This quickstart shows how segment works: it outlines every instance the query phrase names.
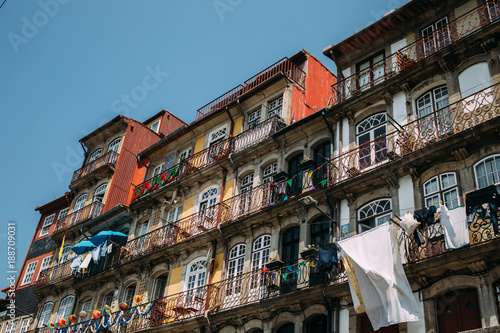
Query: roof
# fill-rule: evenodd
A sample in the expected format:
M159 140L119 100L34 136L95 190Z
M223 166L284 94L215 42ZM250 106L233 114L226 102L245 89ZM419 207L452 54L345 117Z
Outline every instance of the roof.
M162 110L151 117L144 121L143 120L143 124L146 124L161 116L162 116L166 113L170 113L168 114L174 117L180 121L185 124L188 124L180 118L176 116L176 115L169 111L165 109L164 109Z
M72 193L67 191L64 195L47 203L40 206L35 207L35 211L40 211L41 214L43 214L47 211L55 210L56 209L62 206L69 206L72 198Z
M323 50L324 55L335 61L335 59L343 56L365 45L370 43L374 40L380 38L389 32L396 29L406 22L419 16L428 11L430 7L436 7L436 0L412 0L404 5L387 13L381 18L375 22L347 38L336 44L327 46Z
M84 137L79 140L79 142L83 143L93 137L107 129L111 127L117 123L121 121L127 121L130 119L122 115L119 115L114 118L105 124L101 126Z

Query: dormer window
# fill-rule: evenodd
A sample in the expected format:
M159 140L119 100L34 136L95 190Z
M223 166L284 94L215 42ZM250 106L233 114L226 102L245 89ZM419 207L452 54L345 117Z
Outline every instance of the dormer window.
M158 133L160 122L160 120L159 120L155 122L150 126L150 128L151 130L157 133Z

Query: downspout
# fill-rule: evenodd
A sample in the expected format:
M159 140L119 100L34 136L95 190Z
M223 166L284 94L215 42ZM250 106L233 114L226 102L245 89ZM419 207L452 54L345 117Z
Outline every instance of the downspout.
M331 125L328 121L326 117L324 109L322 111L322 116L327 127L330 133L330 158L333 158L333 156L334 148L333 150L334 144L334 131ZM340 125L339 134L340 136L341 131L341 127Z
M215 240L211 242L212 248L212 252L210 262L209 281L208 279L207 288L206 301L205 308L204 317L207 322L208 332L212 332L211 324L209 319L208 314L211 309L210 307L209 309L210 293L211 289L210 286L212 282L213 276L213 272L215 269L215 265L213 264L217 262L215 260L217 244L217 240Z
M333 53L333 52L330 48L330 57L334 62L336 66L337 72L337 83L338 83L340 79L341 83L345 79L338 63L338 60ZM340 96L344 93L337 90L337 100L340 100ZM333 93L333 86L332 88L332 95Z

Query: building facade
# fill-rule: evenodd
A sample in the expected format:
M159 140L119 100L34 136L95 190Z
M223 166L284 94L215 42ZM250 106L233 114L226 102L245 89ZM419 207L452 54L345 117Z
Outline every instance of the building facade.
M334 61L338 71L336 77L306 50L281 60L198 110L196 121L176 127L130 150L130 159L111 167L99 168L86 180L78 174L69 186L75 197L68 216L96 202L100 204L98 214L91 207L85 220L65 222L52 237L61 249L107 230L120 231L128 236L122 244L108 243L88 265L75 265L76 254L68 262L68 271L62 278L51 268L42 272L43 279L34 288L40 300L30 330L48 332L46 325L82 312L87 315L76 324L56 326L61 331L89 330L163 332L373 332L367 313L356 311L348 280L352 282L348 259L340 252L334 265L319 264L317 249L336 249L330 244L355 237L370 236L372 231L390 221L399 227L402 217L432 211L432 217L409 234L397 228L398 251L422 320L384 326L378 332L454 332L499 329L500 304L500 263L496 201L478 202L478 196L497 195L500 182L500 49L498 45L500 9L498 2L413 0L353 35L324 49L324 55ZM87 166L94 151L126 135L146 136L147 125L120 117L81 140L89 150ZM436 210L458 212L465 228L460 245ZM101 318L92 319L95 310L101 311ZM104 194L97 189L107 184Z

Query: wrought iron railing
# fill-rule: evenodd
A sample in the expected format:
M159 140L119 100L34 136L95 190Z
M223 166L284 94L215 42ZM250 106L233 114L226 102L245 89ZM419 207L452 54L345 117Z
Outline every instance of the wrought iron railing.
M496 84L468 97L462 99L403 126L400 139L404 147L403 154L418 150L444 139L450 136L472 128L500 116L500 84Z
M289 77L302 87L304 88L306 73L294 63L285 57L249 79L245 81L243 85L239 85L226 93L220 96L201 108L197 110L196 121L201 119L208 115L225 107L245 93L265 82L275 75L280 73Z
M96 170L106 165L114 165L117 159L118 155L115 151L111 151L82 167L74 172L71 182L71 184L80 179L90 174Z
M182 178L190 174L203 169L212 165L228 156L230 145L231 140L228 138L209 147L185 159L182 165L180 177Z
M67 259L67 261L48 268L40 272L38 279L36 283L35 287L38 288L45 286L49 284L53 284L69 277L73 274L70 268L70 263Z
M83 222L96 217L100 215L102 211L104 205L99 202L94 202L78 210L73 212L62 219L60 219L56 222L56 226L54 232L59 232L66 229L79 224Z
M266 183L241 193L226 200L221 203L221 223L226 223L243 217L269 206L274 202L273 187L272 183Z
M500 10L498 2L491 1L475 8L422 38L419 39L368 68L336 82L333 86L333 96L335 104L342 102L365 91L398 74L422 60L473 33L480 30L494 22L500 18Z
M380 136L374 140L343 153L332 159L329 163L329 178L328 185L331 186L362 174L362 172L377 168L390 161L401 157L406 150L401 144L401 136L399 132L392 132L392 133Z
M244 132L233 138L232 149L232 153L237 153L261 142L267 138L272 134L280 130L286 126L285 122L278 116L275 116L271 118Z
M172 184L180 179L180 172L182 168L183 162L182 162L168 169L138 185L136 185L133 194L133 201L137 200L142 197L168 184Z

